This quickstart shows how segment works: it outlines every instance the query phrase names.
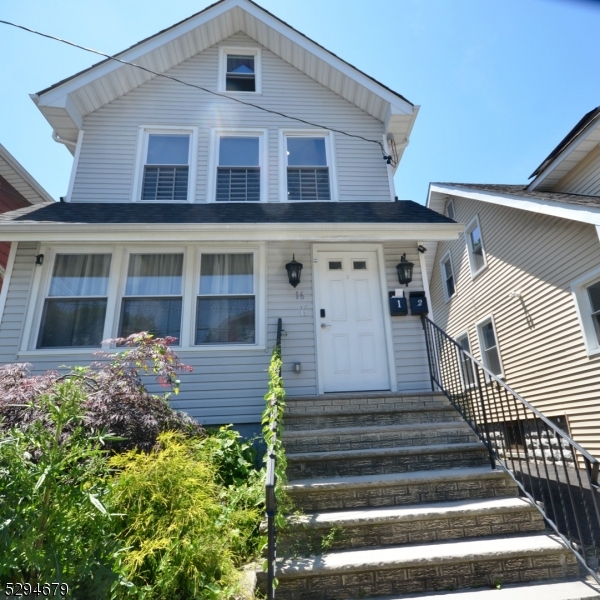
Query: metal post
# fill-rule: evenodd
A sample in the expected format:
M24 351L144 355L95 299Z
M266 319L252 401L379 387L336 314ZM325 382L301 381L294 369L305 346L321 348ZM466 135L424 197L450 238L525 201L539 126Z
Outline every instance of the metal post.
M477 384L481 405L485 431L487 439L487 445L490 459L491 467L495 470L496 466L495 459L492 448L491 444L489 428L487 416L481 383L481 379L477 365L475 369L477 380Z

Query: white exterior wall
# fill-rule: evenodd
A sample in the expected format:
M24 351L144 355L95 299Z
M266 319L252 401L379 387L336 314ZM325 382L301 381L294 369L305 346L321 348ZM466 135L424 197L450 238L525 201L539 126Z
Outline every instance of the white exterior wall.
M71 198L78 202L131 202L139 125L197 126L199 130L197 158L197 181L195 202L207 201L207 174L209 159L209 132L211 127L236 128L268 128L269 182L268 199L272 202L279 202L279 129L316 129L310 126L240 104L160 77L156 78L85 117L83 127L84 133ZM383 133L382 123L301 72L263 47L262 52L262 94L235 94L236 98L329 127L381 141ZM335 133L334 138L340 201L390 201L391 197L388 170L379 148L374 144ZM171 76L217 91L218 46L213 46L167 72ZM222 42L224 46L261 47L244 34L238 33Z
M594 226L582 223L458 197L454 197L456 221L467 224L478 214L488 267L472 280L464 235L457 241L439 243L434 267L431 276L431 294L436 323L454 338L468 330L471 351L475 357L482 360L475 323L493 314L506 383L548 417L567 415L573 438L595 455L600 457L600 408L598 402L600 387L599 356L591 358L587 354L571 288L571 282L600 266L600 244ZM457 294L446 303L443 293L440 260L449 251L451 256ZM522 293L522 300L507 297L513 291Z
M555 191L567 193L590 195L600 196L600 145L591 151L585 159L584 159L556 185Z
M266 297L257 301L266 303L267 323L266 349L231 350L219 349L212 352L175 349L184 363L191 365L195 371L181 375L181 393L172 399L174 408L184 410L205 424L239 423L255 423L260 420L267 384L267 370L276 335L277 319L282 318L286 334L281 342L284 364L283 373L286 391L290 397L317 394L317 359L314 322L312 244L291 242L269 242L266 252ZM90 352L21 352L23 326L32 296L31 290L35 269L50 269L49 260L42 266L35 266L35 256L39 251L39 244L22 242L18 245L14 266L8 288L5 309L0 325L0 364L16 362L30 362L34 364L33 373L37 374L65 365L72 366L88 364L95 359ZM391 317L387 310L383 317L391 320L391 324L396 370L392 375L400 392L425 391L430 390L423 333L417 316ZM384 244L385 270L389 292L399 287L395 266L404 252L415 265L413 280L406 292L423 289L415 243ZM285 265L291 258L293 252L304 266L300 285L294 289L288 282ZM293 373L294 362L302 362L302 374ZM296 292L305 294L303 299L296 297Z

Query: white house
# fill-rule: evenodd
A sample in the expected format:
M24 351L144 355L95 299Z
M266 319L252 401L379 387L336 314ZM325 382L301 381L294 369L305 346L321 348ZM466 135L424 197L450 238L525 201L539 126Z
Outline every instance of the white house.
M412 201L396 201L392 175L408 142L418 107L248 0L222 0L203 11L123 51L116 60L107 60L31 96L52 127L52 135L75 156L65 201L13 211L0 219L0 240L13 241L1 302L5 307L0 324L0 362L31 362L35 371L90 362L103 340L142 330L178 338L176 351L195 371L185 376L175 405L207 424L259 422L266 385L266 372L279 318L283 319L286 390L290 396L362 390L415 391L430 389L423 335L418 315L391 316L388 297L400 287L396 267L403 256L415 265L408 292L428 292L419 243L457 239L463 226ZM300 284L292 288L285 267L294 258L303 265Z

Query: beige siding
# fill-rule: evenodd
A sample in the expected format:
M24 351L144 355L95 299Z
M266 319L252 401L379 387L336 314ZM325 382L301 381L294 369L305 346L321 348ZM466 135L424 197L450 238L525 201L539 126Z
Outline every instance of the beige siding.
M309 242L276 242L267 244L266 263L266 282L267 350L250 349L246 350L205 352L185 350L179 352L183 362L192 366L194 372L182 374L182 392L172 399L174 407L186 411L204 424L237 423L254 423L260 420L267 384L267 370L276 335L277 319L282 318L286 334L282 341L284 364L283 373L287 394L292 396L317 394L317 354L315 346L312 246ZM0 364L26 361L34 363L33 373L39 373L66 365L71 366L88 364L95 359L91 353L75 353L67 351L60 353L18 354L32 283L38 245L20 242L18 247L13 273L10 281L5 311L0 326ZM429 389L424 340L419 318L411 316L393 317L386 311L383 318L391 320L396 381L400 391L425 391ZM423 290L418 255L414 244L386 244L384 251L387 290L398 289L396 266L404 252L415 265L414 278L407 291ZM293 253L303 265L301 285L294 289L289 284L285 267ZM296 375L292 369L295 362L302 362L302 372Z
M206 201L206 178L209 156L209 131L211 127L238 128L267 128L269 151L269 201L279 201L278 181L279 157L279 128L312 128L307 125L234 102L163 78L157 77L86 117L84 121L84 137L72 197L73 201L103 202L130 202L131 196L139 125L199 126L196 202ZM237 96L245 101L329 127L377 140L382 140L383 128L382 123L318 83L263 47L262 94ZM391 201L386 165L377 145L339 134L333 134L337 159L337 173L340 201ZM218 66L218 46L213 46L167 72L171 76L216 91ZM223 42L228 46L234 45L259 46L241 32Z
M600 456L600 357L591 359L587 355L570 286L572 281L600 265L600 246L595 228L590 225L461 198L455 198L456 220L467 224L477 213L480 221L488 268L472 280L464 237L457 241L440 243L431 279L431 293L437 323L453 336L468 330L471 347L475 356L481 358L475 323L489 315L494 316L501 356L507 383L549 417L567 414L574 438L596 455ZM444 299L439 262L448 249L451 253L456 283L456 296L447 303ZM512 290L521 292L522 300L507 297Z
M583 160L556 185L555 191L577 194L593 195L600 196L600 146L598 146L589 153L587 157Z

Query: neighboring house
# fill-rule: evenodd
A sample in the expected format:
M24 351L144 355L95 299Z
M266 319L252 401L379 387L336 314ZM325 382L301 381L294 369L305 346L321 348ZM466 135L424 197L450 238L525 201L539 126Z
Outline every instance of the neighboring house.
M600 107L585 116L536 170L529 185L493 185L432 183L427 206L466 225L464 235L458 240L438 244L434 259L428 255L433 309L435 322L542 412L571 433L575 440L596 455L600 455Z
M278 318L283 318L286 392L291 396L363 390L430 391L423 332L417 315L391 317L388 295L400 287L396 267L403 256L415 266L408 292L427 292L418 245L424 240L457 240L463 226L412 201L395 201L393 174L407 141L419 108L248 0L224 0L128 49L117 56L209 90L205 91L113 61L104 61L32 96L53 129L53 135L74 153L74 164L65 203L22 209L0 218L0 238L18 242L0 327L0 362L32 362L35 371L90 362L101 341L141 330L178 337L177 353L195 370L182 378L182 392L172 403L205 423L259 423ZM285 266L294 258L303 265L300 284L291 287Z
M8 151L4 146L0 143L0 213L7 212L35 204L53 202L52 198L12 155ZM1 290L6 271L11 245L0 238L0 290Z

